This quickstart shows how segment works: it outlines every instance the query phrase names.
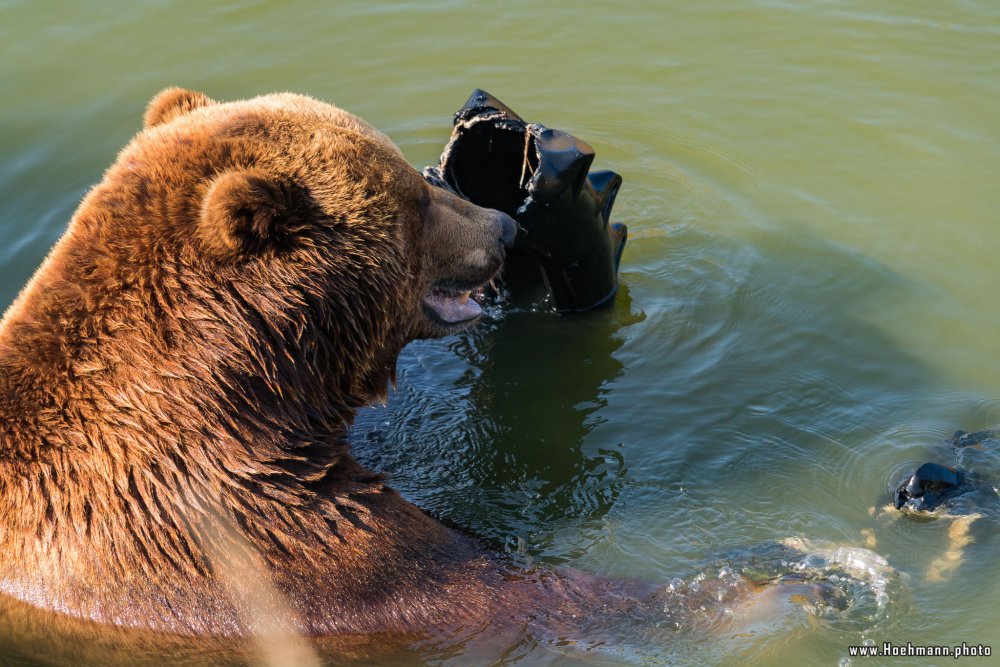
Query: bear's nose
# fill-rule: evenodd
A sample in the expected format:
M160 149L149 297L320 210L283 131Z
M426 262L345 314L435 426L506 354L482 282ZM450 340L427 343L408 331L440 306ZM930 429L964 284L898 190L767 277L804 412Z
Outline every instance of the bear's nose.
M511 248L513 244L518 231L518 225L508 214L497 211L500 227L500 239L503 245L507 248Z

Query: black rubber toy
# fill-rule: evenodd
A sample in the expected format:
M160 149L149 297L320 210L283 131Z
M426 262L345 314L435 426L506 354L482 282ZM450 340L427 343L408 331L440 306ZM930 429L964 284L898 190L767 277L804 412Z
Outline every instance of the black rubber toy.
M585 311L611 301L617 289L617 272L627 235L626 225L609 221L612 206L623 179L613 171L588 172L596 154L589 145L565 132L527 122L487 92L477 89L455 115L453 132L437 166L424 169L424 175L431 183L450 189L478 205L499 210L511 215L522 227L505 264L504 279L508 289L516 293L520 287L544 282L549 288L555 308L562 312Z

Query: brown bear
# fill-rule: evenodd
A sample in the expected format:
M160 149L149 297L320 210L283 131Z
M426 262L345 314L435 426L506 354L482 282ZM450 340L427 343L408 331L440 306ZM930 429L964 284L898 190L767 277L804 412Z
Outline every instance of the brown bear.
M35 638L58 628L82 636L115 627L148 636L464 637L540 624L558 634L581 625L589 613L626 612L646 594L576 574L517 571L469 538L424 515L351 457L345 434L357 407L385 397L401 348L412 339L445 335L473 323L481 312L469 292L494 277L516 230L513 220L429 185L385 136L351 114L306 96L279 94L220 104L202 94L172 88L152 100L140 132L77 209L66 232L0 322L0 620Z
M530 609L572 599L536 577L519 578L473 541L424 515L351 457L344 433L358 407L385 397L401 347L415 338L440 336L470 325L481 312L469 292L494 277L516 230L513 220L429 185L385 136L351 114L308 97L282 93L223 105L195 92L169 88L150 102L143 128L78 208L65 233L0 322L0 607L36 610L31 627L64 620L182 635L250 636L272 621L303 635L437 634L497 623L514 626Z

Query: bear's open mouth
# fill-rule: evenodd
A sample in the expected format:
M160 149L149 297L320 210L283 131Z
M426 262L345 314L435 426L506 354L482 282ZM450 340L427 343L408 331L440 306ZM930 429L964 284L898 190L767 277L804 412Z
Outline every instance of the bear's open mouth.
M451 325L469 322L478 318L482 313L482 306L473 298L473 294L480 296L483 292L483 285L457 285L447 282L442 282L434 285L424 297L423 302L425 309L435 319L445 324Z

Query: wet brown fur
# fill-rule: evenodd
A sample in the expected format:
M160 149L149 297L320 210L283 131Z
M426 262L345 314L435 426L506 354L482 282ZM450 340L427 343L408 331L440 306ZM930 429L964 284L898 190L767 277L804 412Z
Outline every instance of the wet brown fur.
M219 105L201 94L172 88L151 102L146 126L82 202L67 230L0 323L0 588L6 603L87 623L182 635L240 636L255 633L254 604L226 585L226 576L268 581L286 598L294 628L307 635L434 632L480 624L537 604L472 542L428 518L351 458L344 433L357 407L384 397L399 351L409 340L448 332L422 312L421 297L435 280L489 278L502 261L493 214L428 186L384 136L351 115L306 97L278 95ZM245 559L233 534L242 536L256 553ZM485 265L462 259L476 253L490 255Z

